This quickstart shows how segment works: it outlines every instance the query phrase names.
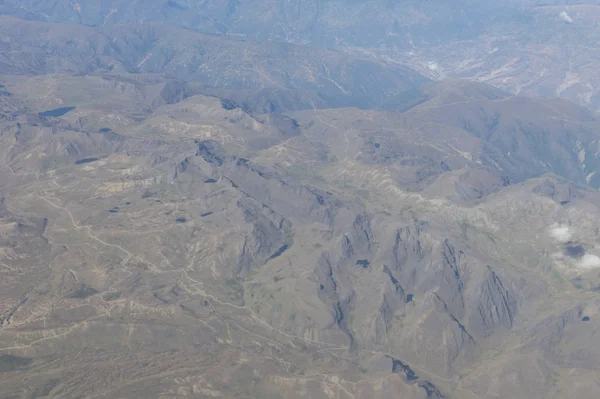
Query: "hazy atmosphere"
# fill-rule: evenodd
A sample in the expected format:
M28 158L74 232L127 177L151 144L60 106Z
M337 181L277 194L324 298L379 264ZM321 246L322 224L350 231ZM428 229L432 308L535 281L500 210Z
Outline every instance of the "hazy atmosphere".
M596 399L600 390L600 24L600 0L167 0L0 0L0 398L42 398L487 399Z

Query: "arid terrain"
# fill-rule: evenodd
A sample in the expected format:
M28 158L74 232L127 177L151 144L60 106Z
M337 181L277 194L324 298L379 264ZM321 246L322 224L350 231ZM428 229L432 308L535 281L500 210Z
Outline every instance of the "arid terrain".
M413 399L596 398L600 387L600 173L600 119L596 112L593 52L572 50L586 44L545 24L545 18L567 10L560 29L582 29L581 36L598 34L597 27L577 25L593 15L596 5L538 6L532 1L501 1L507 13L499 15L497 6L464 7L472 24L459 35L454 20L440 25L440 18L454 15L436 2L394 4L346 1L281 2L273 1L102 2L28 1L4 1L0 8L0 398L392 398ZM483 49L503 25L528 44L516 43L509 35L495 57ZM553 48L572 49L570 86L565 82ZM404 35L411 31L414 50L392 35L381 21L386 19ZM527 75L546 76L532 66L543 43L548 81ZM524 52L514 69L497 70L514 51ZM350 36L360 28L374 27L371 36ZM443 53L446 58L424 68L423 61ZM419 33L434 24L439 32ZM459 50L474 53L469 60Z

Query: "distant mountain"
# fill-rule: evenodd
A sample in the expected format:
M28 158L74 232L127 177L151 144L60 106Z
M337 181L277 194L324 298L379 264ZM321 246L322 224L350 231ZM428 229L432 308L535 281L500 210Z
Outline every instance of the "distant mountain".
M475 199L506 185L550 173L557 174L580 184L599 188L598 172L600 167L598 132L600 128L600 120L589 110L563 100L543 100L512 96L488 85L460 80L431 83L397 97L385 106L389 109L399 108L400 112L387 112L361 111L350 109L321 111L315 116L308 112L290 114L304 125L308 124L317 141L322 135L327 143L333 142L329 135L336 137L335 142L348 142L348 144L329 148L338 159L357 160L389 169L397 183L413 190L434 190L437 194ZM437 179L453 169L461 169L466 166L480 170L463 176L460 184L472 184L465 181L476 176L479 194L436 191L441 188L425 188L432 184L442 184Z
M25 21L8 17L1 17L0 33L8 39L0 53L0 65L6 74L91 73L98 71L122 71L159 74L184 81L191 81L225 90L277 90L297 93L285 96L292 102L303 102L302 107L307 108L325 104L331 107L349 105L366 107L426 82L426 78L406 67L370 59L352 56L328 49L273 42L258 42L201 34L188 30L158 24L94 27Z
M598 139L597 133L600 128L600 121L594 113L563 100L537 100L521 97L510 97L488 86L461 81L436 83L421 90L432 97L408 111L404 114L410 119L415 118L422 124L432 123L456 127L468 132L484 143L479 160L488 166L497 168L512 179L519 180L541 175L545 172L552 172L578 182L600 188L600 177L596 175L600 166Z
M486 82L516 94L544 97L561 96L583 105L600 110L600 83L595 72L600 66L590 50L600 39L595 21L600 17L600 4L597 0L575 1L553 0L451 1L392 1L380 0L364 2L351 0L337 1L315 0L305 1L259 0L203 1L176 0L79 2L63 0L35 0L23 1L7 0L0 5L0 13L36 20L91 26L107 26L142 22L152 22L177 26L213 35L222 35L262 41L266 40L323 46L362 56L383 58L409 66L434 79L449 77L471 78Z

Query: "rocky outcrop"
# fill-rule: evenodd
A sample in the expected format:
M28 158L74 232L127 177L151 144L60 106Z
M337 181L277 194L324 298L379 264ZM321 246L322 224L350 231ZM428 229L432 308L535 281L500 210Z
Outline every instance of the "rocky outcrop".
M320 257L314 272L310 279L318 284L318 292L317 294L321 301L329 307L331 314L331 323L325 328L337 328L347 336L349 343L349 349L353 351L357 351L357 346L351 326L352 313L355 302L355 294L347 284L342 273L337 266L332 264L328 254L324 253ZM339 285L338 280L341 280Z
M572 183L568 182L553 181L549 179L544 179L541 183L535 185L532 191L535 194L553 199L554 200L562 205L565 205L582 195L577 188Z
M385 288L383 295L383 299L379 310L384 329L383 333L377 328L377 342L383 342L388 333L392 327L392 320L396 313L404 308L406 301L406 297L405 292L400 283L394 276L391 270L387 266L383 266L383 272L390 279L386 281Z
M195 155L203 158L207 162L214 167L218 167L222 166L225 161L230 158L225 151L219 144L219 143L213 140L206 140L197 142L197 149Z
M429 293L420 299L420 303L417 308L419 316L418 322L406 331L398 331L393 334L395 351L402 353L405 359L413 364L442 376L451 376L458 370L472 363L479 355L479 348L474 338L467 330L460 320L453 316L444 302L435 293Z
M185 83L180 81L175 80L171 80L166 82L157 99L153 101L152 106L156 108L162 105L169 104L175 104L185 99L191 94Z
M468 253L452 239L430 236L427 223L413 222L393 230L393 239L380 236L374 226L373 216L360 212L339 240L338 253L323 253L311 278L317 283L319 299L331 310L332 318L329 328L343 329L348 336L354 350L375 345L383 345L387 348L404 354L409 361L416 361L426 369L449 376L462 367L470 364L478 358L487 338L513 328L519 319L520 287L509 275L501 274ZM406 317L416 318L420 321L415 328L402 328L402 322ZM378 288L374 291L363 290L365 285ZM425 354L414 348L428 348Z
M501 329L510 329L514 324L517 316L518 306L518 295L514 290L514 286L509 282L507 283L503 282L499 275L492 270L488 265L483 280L476 286L473 298L472 309L468 324L470 330L480 338L484 338L491 335Z
M393 243L391 269L397 272L400 272L408 265L417 263L423 260L425 255L420 236L422 227L421 223L416 223L414 224L401 227L396 230L395 239Z
M441 263L441 268L438 283L440 288L435 293L448 309L455 318L462 318L464 315L465 307L464 290L465 282L462 275L463 266L462 261L465 254L461 251L455 249L446 238L442 246Z
M230 180L234 187L243 193L268 207L278 214L304 221L320 222L329 225L333 223L336 209L342 204L332 198L331 194L320 190L295 184L282 180L276 171L271 169L257 166L247 159L229 156L221 146L214 141L203 141L198 144L196 155L201 157L213 167L217 173Z
M291 244L291 222L277 214L271 210L257 203L252 198L244 197L237 202L237 207L242 211L243 215L244 221L252 226L252 232L245 236L242 248L234 274L237 276L246 276L256 266L260 266L273 257L283 246Z

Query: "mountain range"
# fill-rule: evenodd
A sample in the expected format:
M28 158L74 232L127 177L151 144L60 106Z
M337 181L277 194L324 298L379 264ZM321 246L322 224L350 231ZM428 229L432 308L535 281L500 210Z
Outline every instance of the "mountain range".
M0 3L0 396L8 398L415 398L596 398L600 357L596 331L600 318L600 143L593 52L587 51L598 31L592 18L600 3L505 0L496 2L324 1L18 1Z

